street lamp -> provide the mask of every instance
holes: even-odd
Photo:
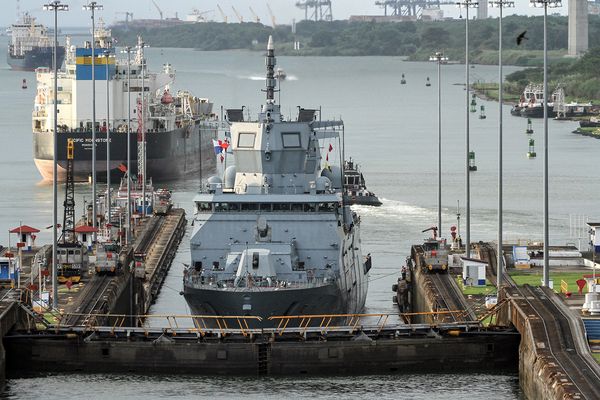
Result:
[[[499,11],[499,40],[498,44],[499,48],[498,60],[499,72],[498,78],[499,84],[498,98],[499,106],[498,141],[498,236],[496,272],[497,276],[497,292],[499,296],[502,281],[502,276],[504,272],[503,253],[503,113],[503,74],[502,69],[503,65],[502,58],[502,41],[503,37],[502,30],[502,26],[503,8],[514,7],[514,1],[506,0],[490,0],[490,7],[498,7]]]
[[[54,11],[54,32],[53,55],[54,81],[54,90],[53,129],[53,224],[52,267],[52,295],[53,301],[52,305],[53,309],[58,308],[58,293],[57,270],[57,217],[57,154],[58,150],[57,139],[57,91],[58,87],[57,82],[58,75],[57,54],[57,44],[58,40],[57,35],[57,19],[58,11],[68,11],[69,6],[56,0],[43,6],[44,11]]]
[[[96,127],[95,86],[95,56],[96,58],[95,49],[95,10],[103,10],[103,6],[94,1],[92,1],[87,4],[82,6],[82,9],[91,11],[92,31],[92,41],[91,45],[92,51],[91,63],[92,79],[92,195],[93,199],[92,203],[93,215],[93,227],[97,228],[97,204],[96,181]],[[95,242],[97,238],[97,233],[93,232],[93,241]]]
[[[111,208],[111,190],[110,167],[110,114],[109,110],[110,104],[109,79],[110,79],[109,72],[109,63],[111,55],[110,50],[106,50],[103,55],[105,59],[106,71],[106,105],[107,109],[106,114],[106,162],[107,196],[106,200],[107,208],[107,220],[110,224]]]
[[[447,62],[448,58],[444,56],[442,52],[437,52],[430,56],[429,60],[437,62],[438,84],[438,226],[439,238],[442,234],[442,216],[441,193],[441,177],[442,169],[441,164],[442,156],[441,147],[442,149],[441,140],[441,69],[441,64]]]
[[[476,8],[480,4],[476,1],[470,0],[465,0],[460,2],[456,3],[459,7],[465,7],[465,80],[466,96],[465,143],[465,193],[466,197],[465,228],[465,253],[466,257],[470,257],[470,172],[469,158],[470,148],[470,101],[469,97],[470,93],[469,66],[469,8]]]
[[[131,56],[132,47],[127,46],[120,53],[127,53],[127,99],[128,109],[127,132],[127,215],[127,224],[126,243],[129,244],[131,237],[131,198],[130,173],[131,169],[130,162],[130,157],[131,151],[130,146],[131,124],[131,91],[130,78]]]
[[[562,4],[560,0],[530,0],[530,6],[535,7],[544,7],[543,32],[543,105],[544,127],[544,166],[543,179],[544,183],[543,192],[544,201],[543,212],[544,248],[543,286],[549,287],[549,212],[548,208],[549,204],[548,197],[548,95],[547,72],[547,9],[560,7]]]

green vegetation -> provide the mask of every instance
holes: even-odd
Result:
[[[550,279],[554,281],[554,291],[558,293],[561,288],[561,281],[563,280],[567,282],[569,291],[575,294],[578,290],[576,282],[578,279],[582,279],[583,275],[590,273],[586,269],[579,272],[560,272],[550,271]],[[529,272],[518,270],[512,270],[508,273],[518,285],[522,285],[527,284],[531,286],[540,286],[542,278],[542,271]]]
[[[290,26],[282,25],[274,29],[258,23],[227,24],[214,22],[178,25],[173,27],[128,30],[123,27],[112,29],[120,44],[135,45],[137,35],[142,35],[147,43],[155,47],[183,47],[208,50],[246,49],[263,51],[269,34],[274,36],[279,54],[339,56],[379,55],[386,56],[408,56],[414,60],[427,60],[432,52],[442,50],[452,60],[464,60],[464,19],[440,21],[411,21],[388,23],[339,21],[327,22],[303,21],[296,24],[296,35],[292,34]],[[541,65],[541,52],[543,44],[543,17],[509,16],[503,19],[503,54],[505,63],[528,66]],[[472,61],[476,63],[496,64],[497,60],[498,38],[498,19],[470,20],[470,45]],[[568,24],[566,16],[549,16],[548,21],[549,48],[554,57],[561,57],[566,53]],[[600,34],[600,17],[589,15],[589,35],[591,44]],[[526,29],[528,40],[517,46],[515,37]],[[302,47],[300,51],[293,50],[293,39],[300,41]]]
[[[464,286],[462,279],[460,276],[456,278],[457,283],[461,289],[464,295],[482,295],[495,294],[496,290],[495,286],[491,284],[486,279],[486,285],[481,287],[473,286]]]
[[[600,364],[600,353],[592,353],[592,355],[596,361]]]

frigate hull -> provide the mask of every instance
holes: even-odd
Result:
[[[312,288],[251,291],[241,290],[237,291],[194,288],[186,285],[184,289],[184,296],[194,315],[217,315],[221,316],[244,315],[260,316],[263,320],[262,326],[268,325],[267,319],[272,316],[320,314],[340,314],[347,313],[346,304],[338,286],[331,284]]]

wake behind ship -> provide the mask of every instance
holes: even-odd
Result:
[[[53,63],[53,45],[47,34],[47,30],[45,26],[36,22],[34,17],[27,13],[24,13],[17,23],[10,25],[11,39],[8,46],[7,62],[13,70],[28,71],[33,71],[39,67],[52,67]],[[57,66],[62,65],[65,54],[65,50],[63,46],[57,46]]]
[[[128,87],[128,72],[127,59],[117,61],[109,30],[100,25],[95,34],[98,45],[95,50],[96,110],[96,168],[98,180],[106,177],[106,135],[108,129],[111,146],[111,159],[109,169],[116,175],[123,175],[118,171],[127,160],[127,131],[129,125],[131,130],[130,141],[132,164],[136,165],[145,143],[146,159],[146,175],[156,180],[166,180],[201,171],[213,171],[216,162],[213,154],[212,139],[217,136],[218,122],[212,113],[212,103],[183,91],[174,94],[170,94],[170,84],[174,82],[175,72],[169,64],[164,65],[162,72],[148,72],[144,55],[144,47],[140,37],[136,52],[132,55],[129,78],[132,87]],[[64,181],[67,161],[67,139],[74,139],[74,171],[76,181],[88,181],[91,175],[92,143],[92,50],[89,42],[82,47],[71,46],[67,38],[67,56],[64,70],[58,74],[58,115],[57,144],[58,178]],[[54,83],[53,72],[46,68],[36,69],[37,90],[32,118],[34,161],[43,178],[52,180],[53,148],[53,91]],[[128,95],[131,103],[131,121],[128,121]],[[109,104],[107,115],[107,89]],[[146,132],[144,143],[142,131]]]
[[[255,315],[264,319],[274,315],[330,314],[357,313],[363,309],[367,293],[370,259],[364,260],[361,253],[360,217],[342,202],[343,187],[340,169],[323,168],[320,141],[338,137],[343,127],[343,121],[320,121],[317,110],[300,108],[295,119],[285,120],[274,100],[276,81],[274,76],[275,60],[272,39],[268,39],[267,55],[266,102],[262,107],[256,120],[245,122],[242,110],[228,110],[231,143],[235,164],[226,168],[223,177],[210,177],[206,189],[195,197],[194,231],[191,237],[191,264],[184,272],[184,296],[195,315]]]

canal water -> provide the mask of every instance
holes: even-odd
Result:
[[[381,208],[356,207],[362,218],[362,254],[372,253],[373,263],[366,312],[394,312],[391,287],[412,244],[426,237],[421,231],[437,223],[437,75],[434,63],[415,63],[392,57],[278,57],[278,65],[289,74],[280,94],[283,114],[294,117],[298,107],[321,108],[323,118],[344,118],[346,155],[360,164],[369,188],[385,202]],[[98,396],[115,398],[172,397],[240,398],[289,397],[440,398],[519,398],[518,381],[514,375],[418,375],[353,378],[315,378],[258,380],[169,376],[84,375],[65,377],[55,375],[42,378],[9,380],[7,397],[14,398],[37,397],[42,387],[45,396],[61,397],[86,390]],[[35,90],[34,73],[11,72],[5,64],[0,69],[0,140],[5,149],[0,159],[0,170],[3,194],[0,198],[0,243],[8,242],[8,230],[21,222],[41,229],[39,243],[51,241],[52,201],[52,186],[41,181],[32,159],[31,112]],[[174,89],[183,89],[214,101],[217,112],[220,108],[245,108],[255,115],[264,99],[264,56],[246,51],[200,52],[192,50],[148,48],[147,57],[153,71],[170,62],[178,73]],[[572,134],[577,124],[550,120],[550,220],[552,245],[575,241],[569,230],[569,214],[596,216],[599,180],[596,167],[600,141]],[[537,159],[527,159],[526,119],[510,116],[510,107],[504,106],[504,173],[505,239],[542,238],[542,195],[543,141],[541,120],[534,120]],[[464,229],[464,128],[465,112],[464,65],[442,65],[443,221],[442,233],[447,236],[451,225],[455,225],[458,200]],[[478,113],[471,113],[471,146],[476,153],[477,171],[472,174],[472,241],[493,240],[496,236],[498,103],[477,100]],[[152,314],[182,314],[190,312],[181,296],[183,263],[189,263],[189,236],[185,238]],[[192,200],[201,180],[199,175],[167,184],[173,191],[175,204],[191,212]],[[470,70],[472,80],[496,81],[497,67],[477,66]],[[87,184],[76,184],[78,215],[92,192]],[[335,141],[330,159],[339,159],[340,145]],[[487,119],[479,119],[479,106],[485,105]],[[23,77],[30,83],[27,90],[20,89]],[[407,85],[400,85],[400,74],[405,73]],[[424,86],[428,76],[433,86]],[[505,66],[506,73],[516,70]]]

